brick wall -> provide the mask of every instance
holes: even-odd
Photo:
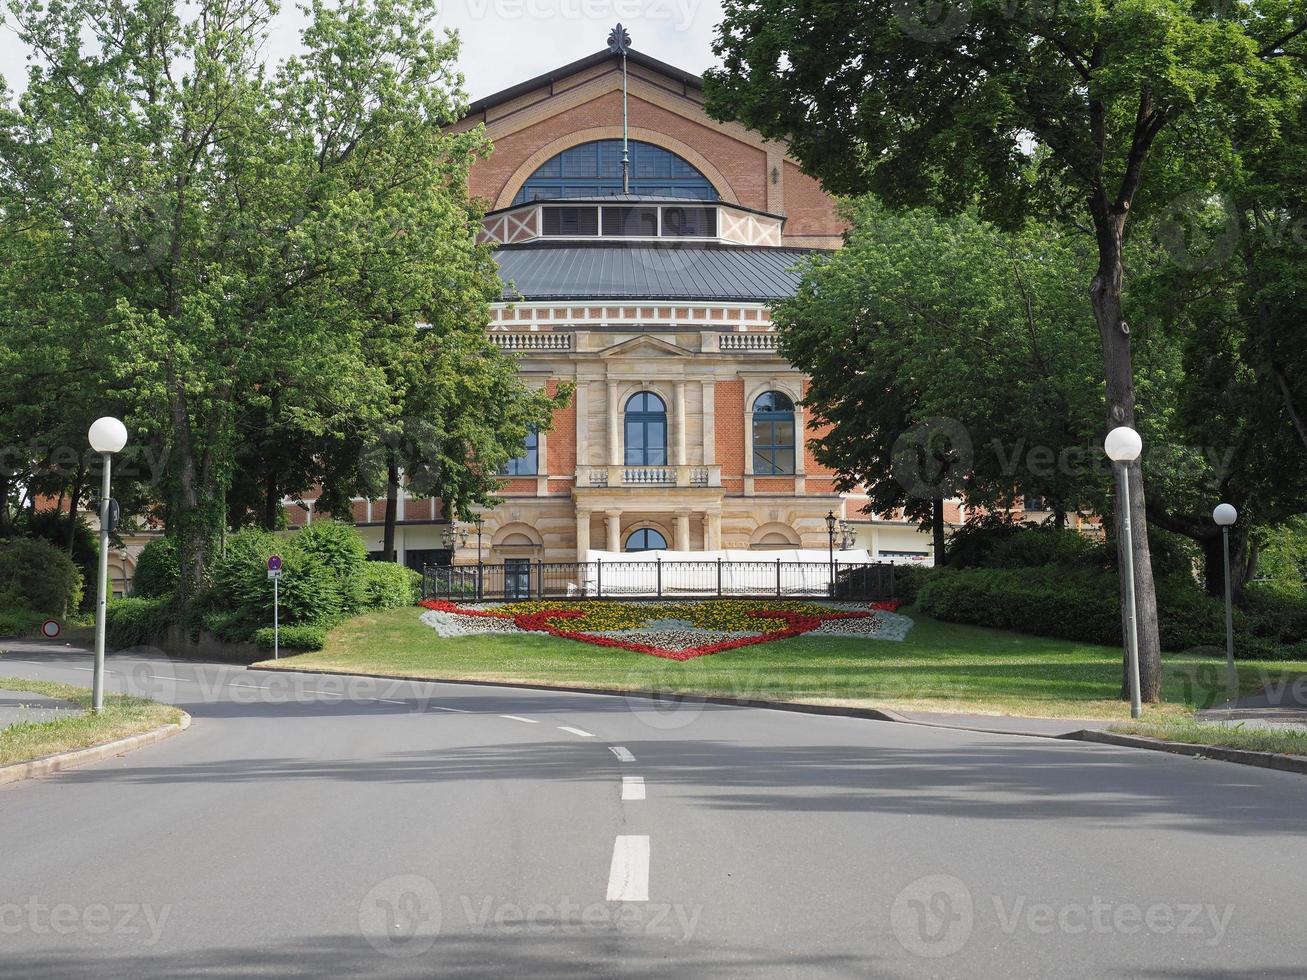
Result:
[[[831,427],[829,424],[817,426],[812,424],[810,414],[805,412],[804,464],[806,473],[809,477],[808,488],[809,492],[829,493],[830,481],[817,481],[816,486],[811,478],[833,474],[834,470],[821,464],[816,459],[807,441],[820,438],[830,431]],[[810,384],[805,378],[802,389],[803,397],[806,398]]]
[[[572,477],[575,473],[577,461],[576,454],[576,418],[575,395],[573,394],[566,406],[553,412],[554,427],[547,435],[549,475]],[[552,378],[546,384],[546,391],[551,395],[556,394],[560,383]]]
[[[744,427],[743,406],[744,384],[743,380],[717,381],[715,387],[715,445],[716,459],[721,468],[724,486],[737,491],[743,490],[742,476],[744,471]],[[727,483],[728,478],[735,478],[734,484]]]

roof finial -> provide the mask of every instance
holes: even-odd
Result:
[[[628,76],[627,71],[627,56],[631,43],[630,35],[620,22],[612,30],[607,38],[608,47],[611,53],[620,54],[622,59],[623,89],[623,156],[622,160],[623,176],[623,195],[630,195],[629,180],[630,165],[629,150]]]

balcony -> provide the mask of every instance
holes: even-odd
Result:
[[[577,483],[578,488],[649,487],[689,487],[694,488],[721,487],[720,466],[687,465],[641,466],[612,465],[608,466],[583,466],[578,468]]]
[[[512,351],[570,351],[572,347],[572,334],[564,332],[490,332],[489,339],[503,350]]]
[[[777,348],[777,339],[775,333],[723,333],[719,338],[719,350],[724,351],[753,352],[775,352]]]

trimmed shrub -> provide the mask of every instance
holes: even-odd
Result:
[[[324,646],[327,632],[326,627],[310,625],[292,625],[279,628],[278,641],[280,648],[303,651],[319,650]],[[259,628],[254,634],[254,641],[261,649],[272,650],[274,646],[274,632],[271,626]]]
[[[339,593],[340,611],[350,615],[364,608],[366,601],[363,576],[368,563],[368,554],[360,534],[352,524],[331,520],[320,520],[298,531],[291,540],[291,546],[328,571],[334,579]]]
[[[93,589],[90,584],[96,581],[98,570],[98,536],[83,517],[78,516],[74,529],[71,558],[81,573],[83,585],[82,604],[87,608],[93,605]],[[27,516],[24,536],[46,540],[64,553],[68,553],[68,514],[57,510],[41,510]]]
[[[126,597],[111,599],[107,602],[106,621],[106,642],[109,647],[118,649],[155,643],[172,622],[172,601],[170,597],[154,598]]]
[[[143,598],[156,598],[174,595],[180,582],[179,556],[175,539],[162,537],[149,542],[143,549],[138,558],[133,579],[132,595]]]
[[[912,604],[916,602],[921,588],[935,571],[934,567],[914,565],[897,565],[894,569],[894,598],[902,599],[907,604]]]
[[[0,593],[10,601],[18,601],[28,609],[64,616],[77,609],[82,599],[83,587],[82,573],[66,552],[43,540],[31,538],[15,538],[0,542]]]
[[[222,621],[222,628],[229,639],[245,639],[255,630],[273,621],[273,587],[267,576],[267,559],[276,552],[283,556],[283,574],[279,584],[280,616],[286,624],[309,624],[335,621],[342,613],[342,601],[335,574],[317,557],[272,533],[250,527],[229,537],[225,554],[214,564],[211,587],[206,597],[210,613],[226,614],[232,618]]]
[[[369,609],[382,609],[397,608],[415,604],[421,597],[421,575],[414,570],[391,562],[371,561],[365,565],[360,576],[364,605]]]
[[[938,619],[1106,645],[1122,644],[1118,577],[1114,573],[1096,569],[1051,567],[1008,569],[941,569],[922,588],[917,602],[921,611]],[[1156,580],[1161,649],[1177,652],[1202,647],[1224,647],[1224,604],[1202,592],[1192,580],[1180,575]],[[1235,655],[1242,659],[1284,659],[1294,656],[1294,649],[1277,641],[1277,637],[1258,634],[1258,619],[1235,610]]]
[[[36,632],[41,623],[45,620],[48,614],[22,608],[0,608],[0,638],[12,638],[29,635]]]

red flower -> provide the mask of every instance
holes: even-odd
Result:
[[[585,617],[584,610],[562,607],[513,616],[498,611],[467,609],[447,600],[424,600],[419,605],[432,610],[478,617],[511,619],[519,629],[532,632],[542,632],[558,637],[601,646],[626,650],[678,661],[682,661],[759,644],[796,637],[816,629],[825,621],[873,617],[875,613],[867,611],[840,611],[816,615],[782,610],[761,609],[750,611],[748,615],[759,618],[784,620],[786,627],[781,630],[677,650],[673,650],[565,629],[553,624],[549,620],[572,620]],[[872,604],[872,609],[895,611],[903,604],[900,599]]]

